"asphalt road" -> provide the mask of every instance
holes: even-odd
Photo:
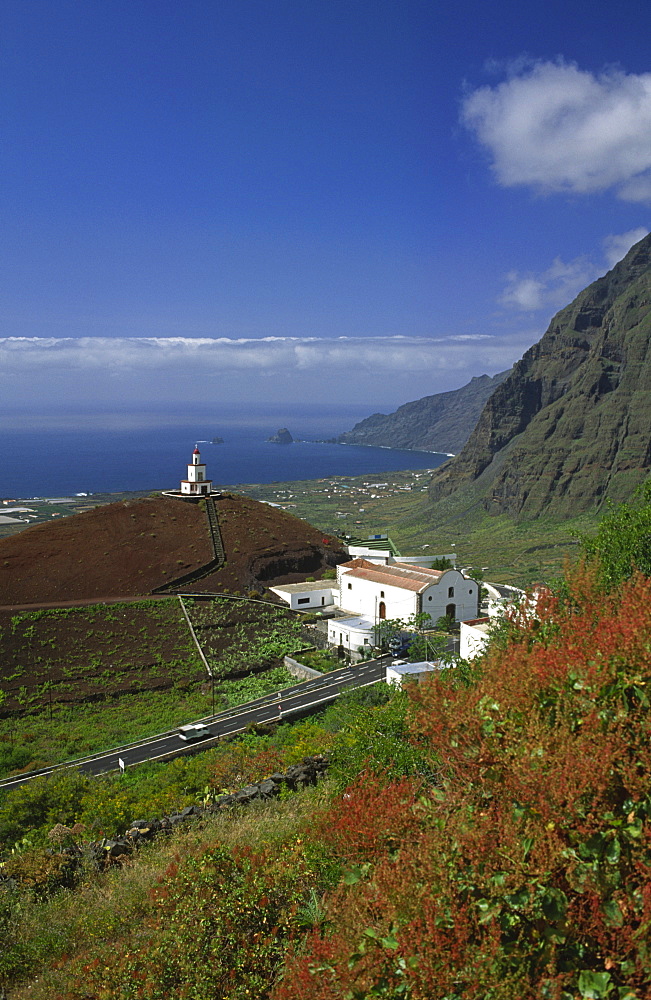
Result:
[[[286,721],[325,706],[336,699],[342,690],[371,685],[385,678],[387,660],[383,659],[340,669],[200,720],[213,734],[212,738],[188,742],[181,739],[176,730],[74,761],[0,781],[0,788],[5,789],[16,787],[36,777],[69,767],[75,767],[82,771],[98,774],[154,760],[170,760],[183,754],[194,753],[213,747],[222,739],[245,731],[250,725]]]

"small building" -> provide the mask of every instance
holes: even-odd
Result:
[[[371,619],[362,616],[346,615],[332,619],[328,623],[328,642],[330,646],[341,647],[353,658],[361,656],[363,650],[372,648],[376,645],[375,622]]]
[[[319,610],[333,610],[335,602],[334,592],[337,588],[336,582],[318,581],[305,581],[294,584],[283,584],[268,588],[275,594],[288,604],[292,610],[314,611]]]
[[[212,481],[206,478],[206,465],[201,462],[201,457],[198,447],[195,447],[192,456],[192,460],[187,467],[187,479],[181,480],[180,487],[181,494],[192,496],[209,495],[212,490]]]
[[[399,551],[387,535],[372,535],[365,539],[360,539],[351,537],[346,539],[346,547],[351,558],[362,558],[374,563],[387,564],[399,557]]]
[[[421,679],[423,675],[441,669],[440,663],[432,661],[424,661],[411,663],[403,661],[396,661],[386,667],[386,683],[396,686],[401,686],[405,678]]]
[[[365,617],[374,623],[386,619],[407,619],[422,612],[429,616],[432,625],[445,615],[456,621],[477,618],[479,611],[479,584],[455,569],[435,570],[397,562],[389,565],[379,565],[358,557],[337,567],[339,590],[338,604],[342,610]]]
[[[491,618],[489,616],[461,622],[460,627],[460,656],[464,659],[472,659],[483,652],[488,642],[491,624]]]
[[[419,567],[430,568],[433,560],[443,558],[448,559],[454,568],[456,564],[456,553],[437,555],[433,553],[425,554],[424,550],[431,547],[427,545],[420,546],[423,551],[419,555],[403,556],[387,534],[375,534],[362,539],[351,536],[346,536],[346,547],[351,558],[363,558],[370,562],[388,565],[399,562]]]

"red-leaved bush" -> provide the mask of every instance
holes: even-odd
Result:
[[[330,810],[319,833],[348,865],[340,887],[326,899],[326,922],[290,954],[273,1000],[354,1000],[372,996],[429,1000],[609,997],[626,1000],[651,994],[651,788],[651,724],[648,688],[651,675],[651,581],[638,575],[609,596],[596,586],[590,574],[578,569],[561,599],[547,592],[522,612],[507,644],[497,644],[485,657],[479,679],[467,687],[449,671],[411,688],[410,733],[419,746],[427,746],[429,772],[441,775],[437,785],[362,778]]]

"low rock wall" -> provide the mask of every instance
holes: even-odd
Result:
[[[206,816],[224,813],[233,808],[247,805],[253,802],[273,799],[279,795],[283,787],[295,792],[305,787],[314,786],[327,770],[329,760],[321,755],[304,758],[301,763],[291,766],[283,773],[275,773],[258,783],[248,785],[232,794],[220,794],[207,804],[187,806],[178,813],[149,820],[135,819],[121,837],[108,838],[79,845],[69,843],[58,850],[47,853],[69,857],[68,871],[73,872],[82,862],[83,858],[89,858],[101,868],[125,858],[141,845],[150,841],[160,834],[169,834],[186,823]],[[10,886],[14,880],[0,876],[0,886]],[[71,835],[72,831],[60,826],[61,833]]]
[[[289,673],[293,676],[301,680],[309,680],[324,677],[323,673],[307,666],[301,663],[297,660],[288,656],[284,656],[284,664]]]

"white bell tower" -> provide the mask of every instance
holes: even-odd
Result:
[[[211,493],[212,485],[212,481],[206,478],[206,465],[201,462],[201,457],[198,447],[195,447],[192,457],[192,461],[187,465],[187,479],[181,481],[180,487],[182,495],[196,496],[207,495]]]

